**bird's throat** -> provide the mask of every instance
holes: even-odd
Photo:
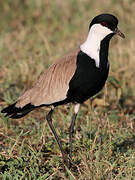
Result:
[[[99,67],[100,63],[100,45],[101,41],[96,35],[95,37],[91,35],[88,35],[87,39],[80,47],[80,49],[90,57],[95,60],[96,67]]]
[[[102,65],[101,61],[108,61],[108,52],[109,42],[112,36],[113,36],[112,31],[105,27],[100,26],[102,25],[96,24],[92,26],[88,34],[88,36],[86,40],[80,47],[80,49],[95,61],[96,67],[100,68],[101,64]],[[104,65],[104,62],[103,63]]]

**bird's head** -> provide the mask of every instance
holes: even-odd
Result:
[[[101,14],[95,17],[94,18],[91,22],[89,27],[89,31],[93,34],[93,33],[97,35],[95,36],[100,36],[101,40],[103,37],[103,39],[110,34],[112,35],[112,36],[116,34],[122,37],[123,38],[125,38],[125,35],[119,30],[117,26],[118,24],[118,20],[114,15],[108,14]]]

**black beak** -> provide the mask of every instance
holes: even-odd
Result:
[[[117,27],[114,31],[114,33],[118,35],[123,38],[125,38],[125,36]]]

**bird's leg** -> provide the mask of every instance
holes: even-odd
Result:
[[[62,149],[62,144],[59,137],[58,136],[52,123],[52,114],[54,109],[53,107],[47,115],[46,118],[49,125],[52,131],[53,135],[54,135],[57,142],[59,146],[60,150],[62,154],[63,161],[66,165],[67,161],[67,157],[65,153],[64,152],[63,147]]]
[[[74,114],[73,114],[71,123],[69,129],[69,167],[70,169],[72,165],[71,160],[72,162],[72,142],[74,130],[75,121],[77,116],[77,114],[79,110],[80,104],[76,104],[74,108]]]
[[[72,117],[71,126],[70,124],[69,133],[69,162],[70,160],[69,165],[71,169],[72,154],[72,142],[74,130],[75,121],[77,114],[74,113]]]

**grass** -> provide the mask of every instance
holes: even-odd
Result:
[[[65,1],[57,0],[53,1],[33,0],[14,1],[8,0],[1,2],[0,10],[0,110],[8,104],[13,103],[24,90],[32,85],[33,81],[56,59],[64,55],[79,46],[85,39],[87,35],[90,20],[96,15],[100,13],[107,12],[115,14],[119,19],[119,26],[121,30],[126,36],[125,40],[115,37],[111,40],[109,57],[111,66],[110,74],[106,85],[103,91],[96,96],[82,105],[76,122],[73,146],[73,160],[74,164],[73,169],[63,169],[62,164],[60,151],[54,139],[46,121],[45,116],[50,108],[41,108],[31,113],[27,116],[19,120],[8,119],[1,114],[0,119],[0,179],[5,180],[36,179],[34,180],[55,179],[77,179],[81,180],[116,179],[135,180],[135,84],[135,80],[134,76],[135,68],[134,64],[135,56],[134,30],[135,26],[134,20],[135,16],[135,2],[132,0],[119,0],[101,1],[93,0],[77,1],[73,0]],[[53,117],[53,121],[57,131],[62,140],[64,149],[68,152],[68,128],[70,124],[72,113],[72,105],[67,105],[56,109]]]

